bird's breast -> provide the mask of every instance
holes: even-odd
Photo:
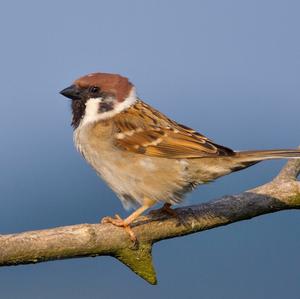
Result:
[[[179,159],[171,159],[152,157],[126,151],[115,147],[111,138],[111,130],[109,133],[109,128],[103,128],[99,129],[95,132],[92,128],[79,128],[74,131],[74,142],[77,148],[87,161],[122,200],[125,205],[124,200],[130,198],[134,201],[141,204],[145,198],[150,198],[157,201],[166,201],[170,202],[179,201],[185,192],[180,190],[185,190],[186,186],[190,184],[187,170],[189,163],[188,161]]]

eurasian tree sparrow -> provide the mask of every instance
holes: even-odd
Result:
[[[296,149],[278,150],[248,151],[238,152],[217,144],[203,135],[183,125],[177,123],[142,101],[137,97],[134,85],[126,78],[116,74],[98,73],[93,73],[77,79],[74,84],[60,92],[72,100],[71,106],[73,115],[72,124],[74,128],[74,141],[77,148],[86,160],[106,182],[122,201],[124,207],[141,206],[123,221],[119,216],[115,218],[105,217],[103,222],[109,222],[125,228],[130,235],[131,239],[136,239],[129,225],[147,209],[159,202],[164,202],[167,210],[171,204],[182,202],[185,194],[201,184],[209,182],[234,171],[240,170],[255,164],[263,160],[281,158],[300,158],[300,151]]]

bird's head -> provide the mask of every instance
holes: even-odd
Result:
[[[72,107],[73,117],[72,124],[75,129],[80,125],[86,124],[110,118],[131,106],[136,100],[135,88],[131,82],[125,77],[116,74],[100,73],[92,73],[75,80],[72,85],[62,90],[60,93],[66,97],[72,99]]]

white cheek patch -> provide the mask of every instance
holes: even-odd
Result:
[[[89,99],[86,103],[85,113],[80,125],[83,125],[96,121],[99,114],[99,104],[102,100],[102,98],[92,98],[94,99]]]
[[[103,98],[92,98],[87,101],[85,105],[86,105],[85,114],[79,126],[83,126],[97,121],[102,120],[113,117],[114,116],[119,113],[128,108],[135,103],[137,99],[136,97],[135,88],[132,88],[130,92],[128,97],[122,102],[118,103],[120,102],[115,101],[113,109],[108,111],[103,112],[102,113],[100,108],[99,110],[100,104],[102,101],[103,103]],[[114,101],[113,98],[112,101]]]

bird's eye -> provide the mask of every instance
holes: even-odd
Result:
[[[90,87],[89,91],[91,92],[89,93],[97,93],[99,91],[99,87],[95,86],[91,86],[93,87]]]

